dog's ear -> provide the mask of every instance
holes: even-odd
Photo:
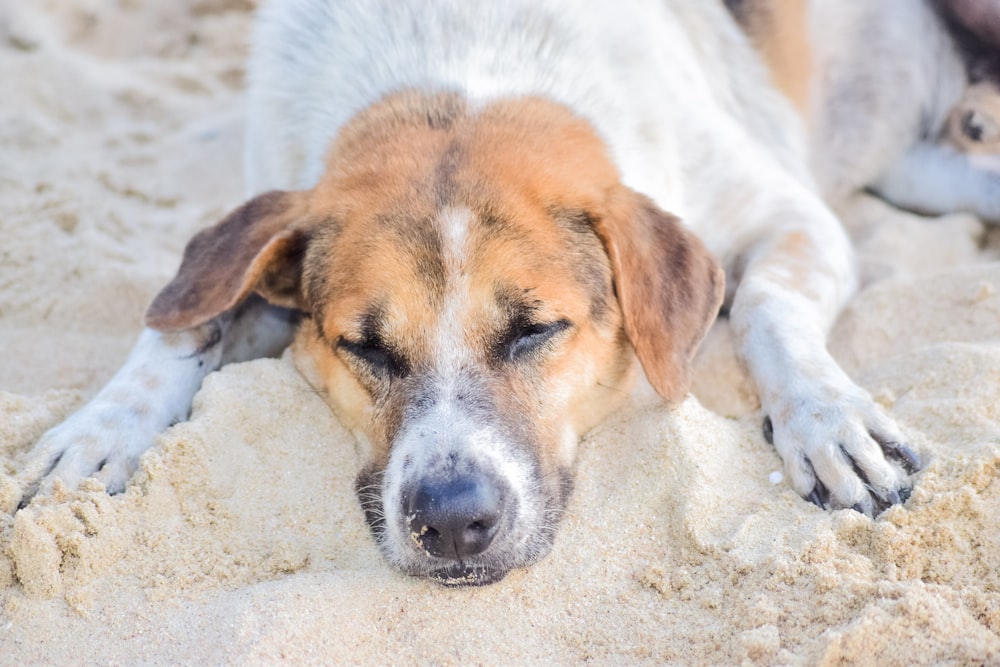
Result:
[[[163,331],[176,331],[201,325],[235,306],[255,290],[273,304],[294,308],[300,307],[301,262],[309,236],[301,223],[305,219],[306,193],[274,191],[256,197],[235,210],[217,224],[200,232],[188,243],[177,275],[154,299],[146,314],[146,326]]]
[[[689,390],[691,365],[698,347],[718,313],[724,294],[724,275],[718,263],[699,240],[672,215],[661,210],[649,198],[620,186],[610,196],[607,213],[596,221],[595,226],[611,260],[617,296],[623,316],[625,330],[650,383],[666,401],[675,402],[682,400]]]

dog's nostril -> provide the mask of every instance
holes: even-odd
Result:
[[[432,556],[457,560],[484,552],[491,544],[497,532],[503,510],[503,495],[492,482],[480,477],[464,477],[438,484],[424,484],[409,496],[406,514],[411,537],[422,549]]]

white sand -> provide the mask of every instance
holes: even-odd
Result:
[[[895,415],[928,463],[909,502],[872,521],[850,511],[824,513],[768,479],[781,463],[761,436],[753,393],[733,356],[724,325],[714,330],[702,356],[695,399],[671,411],[639,391],[633,406],[592,433],[581,448],[577,487],[551,556],[489,588],[453,590],[398,574],[380,560],[351,489],[357,464],[351,440],[285,359],[235,365],[207,378],[191,418],[163,436],[124,495],[110,498],[95,486],[41,500],[12,517],[18,493],[11,476],[34,439],[94,392],[125,358],[149,298],[171,275],[186,237],[240,202],[241,78],[250,3],[238,1],[0,0],[0,355],[0,627],[0,664],[334,662],[457,664],[531,661],[732,664],[1000,664],[1000,265],[995,261],[1000,243],[966,215],[926,221],[865,199],[850,211],[868,283],[833,331],[831,347],[843,365]]]

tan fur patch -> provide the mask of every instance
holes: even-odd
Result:
[[[807,0],[727,0],[726,4],[755,47],[760,53],[771,73],[776,87],[784,93],[806,117],[810,93],[809,84],[811,72],[811,51],[808,34]]]

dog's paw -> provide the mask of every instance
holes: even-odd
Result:
[[[99,396],[61,423],[46,432],[27,455],[26,464],[18,476],[22,489],[22,497],[18,508],[24,507],[37,495],[49,495],[57,479],[66,489],[75,489],[84,478],[94,477],[103,483],[108,493],[115,494],[124,491],[127,482],[138,467],[140,455],[152,445],[157,434],[167,426],[163,417],[147,406],[134,401],[118,402],[104,400]]]
[[[782,457],[786,475],[792,487],[804,498],[825,509],[852,508],[870,517],[876,516],[889,506],[905,502],[913,486],[908,477],[921,468],[920,458],[904,441],[899,429],[863,391],[858,390],[831,400],[819,401],[799,398],[774,411],[764,419],[764,435]]]

